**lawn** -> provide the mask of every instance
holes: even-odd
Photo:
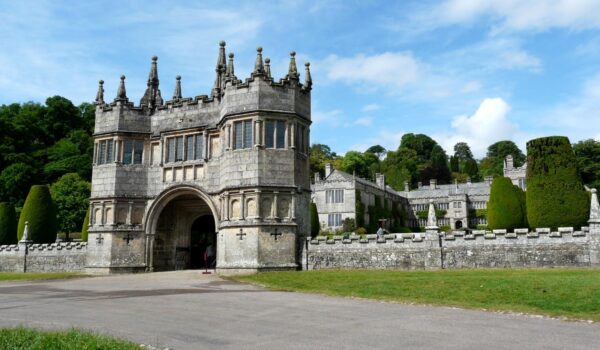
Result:
[[[49,273],[34,273],[4,272],[0,272],[0,281],[8,281],[31,280],[39,280],[62,279],[66,279],[71,278],[81,277],[86,276],[80,273],[63,272]]]
[[[594,269],[473,269],[467,270],[412,271],[354,270],[324,270],[293,272],[272,272],[253,275],[235,277],[237,281],[253,283],[277,290],[319,293],[328,295],[354,297],[397,302],[454,306],[464,308],[519,312],[600,321],[600,270]]]
[[[94,350],[118,350],[141,349],[141,347],[133,343],[85,331],[76,330],[51,332],[41,331],[21,327],[10,329],[0,329],[0,349],[22,350],[83,350],[87,349]]]

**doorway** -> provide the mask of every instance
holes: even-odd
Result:
[[[215,267],[217,246],[216,233],[213,215],[202,215],[195,220],[192,225],[190,235],[190,269],[203,269],[207,267],[210,269]],[[207,254],[205,262],[205,251]]]

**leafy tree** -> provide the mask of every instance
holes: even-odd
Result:
[[[451,179],[451,175],[450,170],[448,167],[448,159],[446,154],[442,147],[436,144],[433,148],[431,152],[431,158],[429,164],[421,171],[420,176],[420,180],[424,183],[428,183],[431,179],[435,179],[441,184],[450,183]]]
[[[482,176],[503,176],[503,169],[504,161],[507,155],[512,155],[515,167],[522,166],[526,157],[513,141],[506,140],[497,142],[489,146],[486,156],[480,163],[480,171]]]
[[[480,180],[479,173],[479,167],[478,169],[477,161],[473,159],[469,159],[465,161],[463,173],[464,173],[470,177],[472,181],[478,181]]]
[[[95,115],[96,106],[90,103],[81,103],[78,107],[82,121],[83,126],[82,127],[85,132],[90,135],[94,133]]]
[[[356,229],[356,224],[355,219],[351,218],[345,218],[343,221],[342,226],[342,230],[344,233],[349,232],[354,232]]]
[[[460,172],[459,167],[459,158],[455,156],[450,156],[450,170],[453,172]]]
[[[368,178],[369,174],[367,161],[366,160],[364,154],[357,151],[348,151],[344,156],[342,162],[342,170],[346,172],[351,174],[355,173],[357,177]]]
[[[328,163],[333,163],[337,156],[335,152],[332,152],[329,146],[322,144],[314,144],[310,146],[309,155],[309,160],[311,173],[319,172],[323,177],[325,172],[325,165]]]
[[[474,159],[473,156],[472,152],[470,148],[466,142],[459,142],[455,144],[454,149],[454,157],[458,158],[461,161],[465,161],[470,159]]]
[[[82,178],[91,180],[92,164],[93,141],[92,137],[83,130],[76,130],[70,133],[69,137],[60,140],[48,149],[48,158],[49,162],[44,166],[44,171],[51,181],[66,173],[73,172],[77,172]]]
[[[84,180],[77,173],[70,173],[64,175],[56,182],[51,186],[50,191],[57,208],[57,215],[59,222],[59,231],[66,233],[67,241],[69,238],[69,233],[74,232],[80,228],[82,224],[89,206],[89,199],[91,186],[90,183]]]
[[[397,151],[388,151],[386,158],[381,162],[381,171],[385,174],[388,184],[393,188],[400,191],[404,189],[404,181],[414,186],[418,180],[418,157],[416,151],[408,148],[404,148],[400,147]]]
[[[438,143],[432,139],[428,136],[423,134],[415,134],[409,133],[402,136],[401,141],[400,148],[406,148],[414,150],[416,153],[419,163],[425,163],[431,159],[431,153],[433,149]]]
[[[0,174],[0,193],[1,199],[18,206],[22,206],[26,195],[27,195],[31,182],[35,180],[36,176],[36,169],[31,165],[24,163],[15,163],[6,167]]]
[[[383,147],[380,145],[376,145],[369,147],[366,151],[366,153],[371,153],[376,155],[379,160],[380,158],[380,160],[384,157],[387,152],[387,150]]]
[[[3,202],[0,205],[0,245],[17,244],[17,226],[15,210],[13,205],[9,203]]]
[[[42,122],[42,126],[48,139],[47,144],[51,144],[68,135],[73,130],[79,129],[85,127],[81,115],[81,111],[76,107],[66,98],[58,96],[54,96],[46,99],[46,105],[45,114]]]
[[[526,227],[526,210],[523,199],[525,194],[519,187],[514,185],[510,179],[505,177],[495,177],[491,185],[490,195],[487,207],[487,213],[488,227],[492,229],[510,229]]]
[[[577,159],[579,169],[581,173],[583,183],[592,188],[600,189],[600,142],[593,139],[589,139],[587,140],[583,140],[578,142],[573,145],[573,150]]]
[[[17,235],[20,240],[22,238],[25,222],[29,222],[29,239],[36,243],[52,243],[56,241],[57,227],[56,207],[51,197],[49,189],[47,185],[33,185],[30,190],[24,205],[19,219]]]
[[[569,226],[580,227],[587,222],[589,211],[589,198],[583,187],[577,167],[577,161],[567,137],[554,136],[530,140],[527,144],[527,173],[526,177],[527,185],[526,197],[528,222],[533,227],[550,227]]]
[[[88,238],[88,229],[89,223],[90,209],[88,208],[82,225],[81,232],[81,239],[83,242],[87,242]]]

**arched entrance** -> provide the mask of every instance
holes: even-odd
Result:
[[[201,191],[193,187],[186,186],[170,189],[158,197],[148,211],[147,221],[148,235],[146,251],[148,271],[162,271],[204,268],[204,254],[207,249],[214,251],[216,256],[216,228],[218,224],[215,209],[210,198]]]

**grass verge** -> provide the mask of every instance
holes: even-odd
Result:
[[[53,331],[49,332],[36,330],[22,327],[7,329],[0,329],[0,349],[22,350],[69,350],[73,349],[82,350],[126,350],[141,349],[141,347],[133,343],[90,332],[78,330],[60,331]]]
[[[293,272],[274,272],[235,277],[237,281],[253,283],[277,290],[319,293],[335,296],[355,297],[398,302],[452,306],[467,308],[530,313],[559,317],[600,321],[600,270],[596,269],[474,269],[468,270],[413,271],[355,270],[324,270]]]
[[[38,273],[0,272],[0,281],[8,281],[31,280],[41,280],[60,279],[64,279],[80,277],[84,277],[86,275],[79,273],[64,272],[46,273]]]

